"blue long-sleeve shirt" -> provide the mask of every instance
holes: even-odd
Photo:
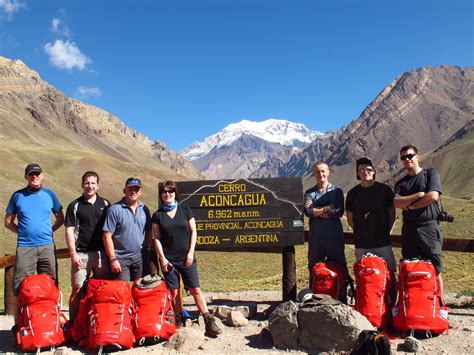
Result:
[[[327,188],[321,190],[316,186],[310,189],[305,192],[305,201],[310,198],[313,203],[313,206],[309,208],[305,206],[304,213],[309,219],[310,238],[317,238],[321,239],[328,238],[343,238],[343,230],[340,218],[344,215],[344,197],[342,189],[329,183]],[[314,217],[312,211],[312,207],[317,208],[321,208],[330,205],[335,206],[328,213],[329,218]]]

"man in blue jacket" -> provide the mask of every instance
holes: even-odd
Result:
[[[316,181],[316,185],[305,192],[305,215],[309,217],[309,231],[308,266],[310,273],[315,264],[326,259],[329,261],[334,261],[345,267],[346,263],[344,250],[343,229],[340,218],[344,215],[344,197],[342,189],[334,185],[329,182],[330,170],[328,165],[322,161],[318,161],[313,168],[313,176]],[[310,288],[312,283],[310,277]]]

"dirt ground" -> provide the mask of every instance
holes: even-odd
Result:
[[[193,354],[198,353],[231,354],[284,353],[306,354],[311,352],[299,350],[280,350],[273,348],[270,341],[264,336],[260,335],[267,324],[267,317],[272,308],[279,304],[281,300],[281,293],[273,291],[250,291],[246,292],[222,293],[210,293],[206,294],[210,310],[217,305],[252,305],[257,308],[257,313],[247,326],[240,328],[234,328],[223,324],[223,333],[216,339],[206,338],[194,348],[181,353]],[[456,298],[449,294],[446,300],[452,309],[449,315],[449,321],[450,325],[449,334],[421,340],[421,346],[417,354],[474,354],[474,310],[472,297]],[[14,353],[13,343],[14,339],[10,329],[13,324],[13,318],[9,316],[0,316],[0,353]],[[136,354],[147,353],[178,354],[176,350],[166,348],[164,343],[148,346],[124,351],[120,353],[131,353]],[[44,351],[43,354],[79,354],[82,352],[76,348],[66,347],[61,347],[53,351]],[[391,343],[393,353],[404,354],[397,350],[404,340],[394,338]],[[185,302],[186,308],[193,314],[195,310],[190,297],[186,297]]]

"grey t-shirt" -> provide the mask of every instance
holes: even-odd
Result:
[[[123,199],[108,209],[106,218],[103,229],[104,231],[114,233],[112,238],[115,251],[118,258],[127,258],[132,257],[141,252],[144,240],[144,232],[151,229],[149,208],[141,203],[138,204],[135,215]]]
[[[442,191],[439,173],[436,170],[431,168],[432,169],[424,169],[419,173],[413,176],[407,175],[398,181],[395,185],[394,191],[395,197],[400,196],[407,196],[419,192],[423,192],[438,191],[441,195]],[[424,222],[436,220],[440,211],[438,203],[437,202],[429,205],[423,208],[407,211],[403,211],[403,220],[407,222]]]

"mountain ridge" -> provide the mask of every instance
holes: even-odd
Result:
[[[310,142],[323,134],[319,132],[308,129],[304,124],[292,122],[287,120],[270,118],[263,121],[242,120],[228,125],[218,132],[207,137],[201,142],[195,141],[180,152],[187,159],[191,161],[196,160],[209,153],[212,149],[221,147],[225,145],[229,146],[238,139],[242,135],[254,136],[270,143],[278,143],[285,146],[300,147],[305,144]]]

